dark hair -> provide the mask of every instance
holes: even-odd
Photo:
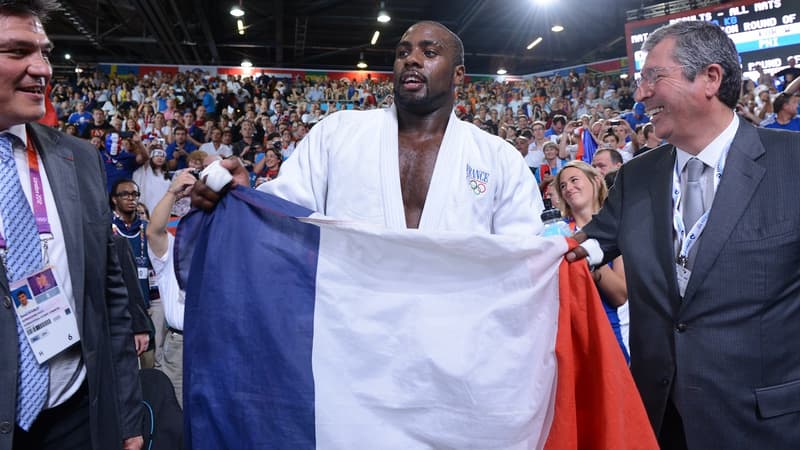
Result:
[[[654,126],[652,123],[648,123],[643,126],[643,134],[646,140],[647,139],[649,138],[650,134],[654,133]]]
[[[126,179],[122,178],[124,179],[119,179],[113,183],[111,188],[109,192],[109,205],[112,211],[114,211],[115,207],[113,200],[114,195],[115,196],[117,189],[121,184],[126,183],[130,183],[136,186],[136,191],[140,191],[139,187],[137,183],[131,179]]]
[[[559,114],[558,114],[554,116],[552,120],[552,123],[560,122],[564,125],[566,125],[567,120],[566,116]]]
[[[0,0],[0,15],[13,16],[35,16],[43,23],[47,21],[50,13],[60,9],[59,3],[53,0],[34,0],[20,1]]]
[[[620,141],[618,136],[614,133],[612,129],[610,129],[602,136],[602,140],[605,140],[606,137],[613,137],[617,142],[618,145]]]
[[[623,164],[623,159],[620,153],[615,149],[602,148],[604,149],[598,149],[594,156],[596,156],[601,153],[607,152],[612,163],[615,164]]]
[[[792,96],[793,95],[785,92],[781,92],[781,93],[777,95],[773,101],[773,110],[776,114],[780,112],[784,105],[788,103]]]
[[[677,63],[682,65],[684,77],[690,81],[694,81],[698,73],[712,64],[719,64],[723,70],[722,80],[717,95],[723,103],[732,109],[736,107],[740,95],[742,76],[738,53],[734,43],[720,27],[709,22],[701,21],[686,21],[673,24],[659,28],[650,34],[642,46],[643,52],[649,52],[664,39],[675,38],[675,47],[673,57]]]

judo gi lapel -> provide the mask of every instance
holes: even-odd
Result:
[[[469,146],[463,142],[469,138],[470,134],[466,131],[459,133],[460,120],[451,112],[447,127],[438,152],[435,167],[430,182],[429,188],[419,226],[420,229],[438,229],[444,215],[448,209],[448,199],[452,198],[453,192],[456,188],[463,173],[461,166],[463,150]]]
[[[385,227],[392,229],[401,229],[406,228],[405,213],[403,205],[399,171],[399,160],[398,127],[397,112],[394,105],[385,110],[381,126],[379,141],[380,145],[379,167],[381,178],[381,189],[383,205]]]

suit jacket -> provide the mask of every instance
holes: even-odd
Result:
[[[664,145],[626,163],[620,171],[602,211],[582,230],[599,241],[608,259],[622,253],[625,259],[627,285],[630,302],[630,324],[631,369],[656,433],[660,430],[669,395],[681,414],[689,448],[751,449],[756,448],[795,448],[800,442],[800,317],[800,178],[800,134],[759,129],[740,121],[699,247],[684,299],[680,299],[676,277],[673,237],[672,173],[675,161],[675,149]]]
[[[81,338],[81,354],[86,367],[90,409],[89,421],[94,450],[120,449],[122,439],[140,434],[141,414],[139,406],[141,398],[127,296],[112,238],[103,164],[96,149],[87,142],[36,124],[30,124],[27,128],[42,159],[57,207],[63,231],[76,306],[75,311]],[[4,300],[0,313],[0,386],[4,387],[0,400],[0,450],[11,450],[15,418],[17,366],[18,352],[14,311]],[[8,298],[9,286],[4,267],[0,267],[0,297]]]

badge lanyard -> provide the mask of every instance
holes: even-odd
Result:
[[[673,174],[673,190],[672,194],[673,204],[673,225],[677,235],[681,237],[681,246],[677,260],[678,264],[685,267],[690,250],[696,243],[704,229],[707,223],[711,208],[709,207],[691,228],[687,233],[682,214],[678,210],[678,205],[681,199],[682,195],[680,184],[678,162],[676,158]],[[716,194],[725,166],[729,147],[722,153],[718,161],[714,172],[713,183],[713,189]]]
[[[53,239],[51,228],[47,215],[42,178],[39,167],[39,163],[36,152],[33,147],[31,136],[27,136],[26,152],[30,176],[31,195],[31,199],[35,221],[42,245],[44,258],[44,267],[49,264],[48,242]],[[0,247],[3,251],[3,257],[7,246],[4,236],[0,232]]]

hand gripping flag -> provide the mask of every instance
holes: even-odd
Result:
[[[570,265],[560,262],[568,244],[561,238],[518,237],[381,229],[331,221],[302,219],[312,212],[258,191],[236,188],[209,215],[195,210],[180,222],[176,244],[176,271],[186,291],[184,394],[187,446],[192,449],[572,449],[655,449],[656,444],[643,408],[584,263]]]

